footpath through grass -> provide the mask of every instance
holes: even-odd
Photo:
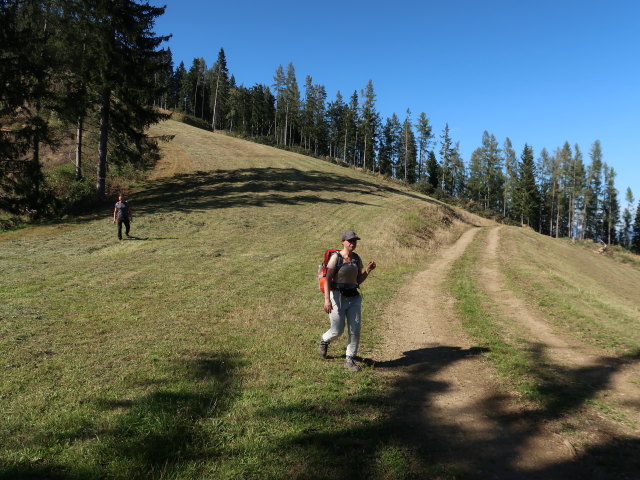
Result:
[[[629,478],[629,465],[637,465],[637,438],[624,438],[631,429],[637,431],[638,423],[633,413],[634,407],[622,410],[612,406],[607,397],[611,377],[622,365],[639,360],[636,344],[638,317],[631,314],[614,322],[610,313],[613,309],[620,316],[633,309],[633,299],[627,296],[629,284],[619,285],[594,281],[596,276],[615,281],[616,275],[628,274],[631,285],[637,281],[634,269],[624,268],[608,259],[591,258],[565,250],[575,248],[519,229],[502,227],[500,247],[502,268],[508,273],[511,284],[521,287],[515,290],[531,303],[531,308],[540,308],[567,334],[576,334],[591,346],[604,345],[602,364],[572,365],[559,364],[547,356],[542,346],[528,339],[528,335],[516,322],[497,313],[489,297],[479,280],[480,261],[486,241],[486,232],[480,232],[465,253],[454,264],[447,283],[456,301],[456,308],[465,328],[487,351],[486,356],[506,388],[518,394],[522,400],[522,420],[538,429],[548,429],[560,433],[582,448],[582,461],[614,478]],[[601,428],[608,432],[603,438],[610,443],[595,448],[590,442]],[[599,293],[596,299],[580,293],[587,285]],[[605,358],[612,347],[619,347],[618,356]],[[581,316],[588,305],[596,309],[587,316]],[[616,433],[610,429],[616,422],[621,430]],[[607,418],[611,423],[600,424],[601,418]],[[612,436],[619,435],[620,440],[611,441]],[[567,278],[573,279],[569,289]]]
[[[445,218],[452,213],[422,196],[370,176],[305,157],[201,131],[174,121],[159,126],[159,133],[176,135],[158,176],[129,197],[134,213],[131,239],[117,241],[110,208],[102,218],[0,234],[0,360],[4,374],[0,386],[0,479],[31,478],[88,479],[177,478],[395,478],[411,456],[395,445],[384,422],[386,396],[371,367],[354,376],[343,370],[344,340],[332,344],[329,361],[316,358],[316,341],[328,325],[314,274],[324,250],[338,245],[340,232],[353,228],[362,238],[358,250],[364,261],[377,260],[379,267],[364,286],[364,318],[361,355],[367,360],[379,339],[383,310],[406,274],[419,268],[435,239],[432,218]],[[415,227],[415,211],[428,220]]]

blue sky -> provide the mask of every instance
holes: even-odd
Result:
[[[519,156],[525,143],[533,146],[536,157],[544,146],[550,153],[565,143],[578,144],[588,165],[590,147],[597,138],[601,141],[604,160],[617,171],[616,184],[623,207],[626,188],[631,187],[637,200],[640,193],[640,2],[628,0],[603,2],[588,0],[525,1],[515,0],[384,1],[371,0],[308,2],[278,1],[213,2],[202,0],[152,1],[153,5],[167,5],[166,13],[156,21],[157,34],[174,34],[169,43],[176,67],[183,60],[188,70],[194,57],[203,57],[211,67],[221,46],[225,51],[229,69],[240,85],[272,84],[276,66],[292,62],[301,88],[307,75],[326,87],[329,100],[333,100],[338,89],[346,98],[372,80],[377,96],[377,108],[384,120],[394,112],[403,120],[408,107],[414,120],[425,111],[438,137],[447,122],[466,162],[479,145],[485,129],[501,143],[509,136]]]

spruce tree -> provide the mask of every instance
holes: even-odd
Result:
[[[221,124],[221,120],[226,118],[228,103],[228,98],[229,80],[227,64],[224,49],[221,48],[218,54],[218,57],[212,69],[211,88],[212,93],[211,98],[212,120],[211,125],[214,132]]]
[[[632,232],[631,249],[633,252],[640,254],[640,202],[639,202],[636,210],[635,219]]]
[[[169,36],[156,36],[153,30],[155,19],[164,13],[165,8],[136,3],[130,0],[108,1],[82,0],[93,26],[90,46],[96,53],[93,67],[95,78],[93,86],[99,97],[99,145],[96,188],[99,199],[105,197],[108,141],[112,142],[111,162],[139,162],[157,146],[148,138],[145,132],[148,126],[168,117],[152,107],[153,101],[165,87],[154,85],[154,74],[167,68],[162,60],[166,58],[164,51],[157,49]]]
[[[441,137],[441,146],[440,150],[441,164],[440,162],[441,168],[440,189],[447,195],[452,196],[455,187],[454,180],[454,170],[452,164],[453,153],[452,140],[449,133],[448,123],[446,123]]]
[[[362,167],[366,169],[369,165],[373,172],[375,169],[375,153],[377,149],[377,143],[379,126],[380,122],[379,115],[376,110],[375,103],[376,95],[374,91],[373,83],[370,79],[365,88],[361,93],[364,100],[361,111],[361,127],[363,148],[362,149]]]
[[[503,201],[503,216],[510,217],[512,208],[514,192],[517,181],[517,158],[515,150],[513,148],[511,140],[507,137],[504,142],[503,150],[504,162],[504,172]]]
[[[515,205],[520,218],[521,223],[529,226],[535,229],[537,224],[539,205],[539,194],[535,178],[535,170],[533,148],[525,144],[521,157]]]
[[[440,171],[440,167],[437,161],[436,156],[433,150],[430,150],[428,153],[427,168],[426,166],[428,181],[431,191],[435,191],[438,187],[439,183]]]
[[[432,130],[429,120],[424,112],[421,112],[418,119],[416,126],[418,133],[418,170],[417,174],[419,179],[423,176],[425,172],[429,148],[433,137]]]

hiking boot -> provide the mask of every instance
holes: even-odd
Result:
[[[318,347],[318,352],[322,357],[326,358],[328,349],[330,342],[326,342],[322,340],[320,340]]]
[[[344,367],[346,369],[352,372],[357,372],[362,368],[354,361],[353,357],[347,356],[345,360]]]

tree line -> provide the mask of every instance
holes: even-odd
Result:
[[[272,85],[256,84],[249,88],[238,84],[228,68],[224,49],[220,49],[216,62],[208,69],[204,58],[195,58],[188,71],[183,62],[174,70],[168,70],[163,78],[167,88],[157,104],[209,121],[212,130],[225,130],[276,146],[302,149],[311,154],[338,159],[347,164],[407,182],[425,193],[469,202],[480,209],[526,225],[546,235],[600,241],[640,250],[640,203],[634,208],[634,198],[630,188],[626,192],[626,206],[622,212],[615,183],[616,171],[603,160],[601,144],[597,139],[591,146],[586,164],[580,146],[567,143],[551,152],[543,148],[536,160],[532,146],[526,144],[519,156],[508,137],[502,145],[486,130],[478,147],[466,163],[461,156],[459,143],[452,140],[448,124],[437,139],[426,113],[422,112],[414,119],[409,108],[401,120],[395,112],[383,121],[376,109],[376,94],[371,80],[347,99],[338,91],[332,101],[328,100],[325,87],[314,83],[311,76],[305,77],[304,88],[300,90],[293,64],[276,67]]]
[[[222,130],[282,148],[297,149],[406,182],[422,192],[463,202],[468,206],[527,225],[546,235],[606,241],[640,251],[640,209],[628,188],[623,212],[615,184],[615,170],[604,161],[600,141],[593,142],[586,163],[579,146],[566,143],[552,152],[542,149],[536,159],[529,144],[517,155],[508,137],[501,146],[493,135],[485,131],[480,145],[465,162],[447,124],[438,136],[424,111],[414,117],[409,108],[401,118],[395,113],[383,120],[375,105],[377,97],[372,80],[346,98],[338,91],[330,101],[325,88],[307,75],[301,89],[292,63],[275,68],[273,83],[244,87],[229,71],[224,49],[220,49],[216,60],[209,68],[203,58],[194,58],[188,71],[182,62],[174,69],[171,51],[160,47],[169,37],[153,33],[154,21],[165,9],[129,0],[6,0],[0,3],[0,127],[0,208],[13,213],[39,207],[42,195],[41,147],[59,145],[62,132],[75,131],[76,153],[76,178],[82,179],[83,134],[88,126],[97,133],[92,144],[96,152],[95,187],[98,199],[104,197],[108,166],[129,163],[141,166],[155,158],[157,141],[146,134],[147,127],[167,117],[162,108],[202,119],[213,131]]]

